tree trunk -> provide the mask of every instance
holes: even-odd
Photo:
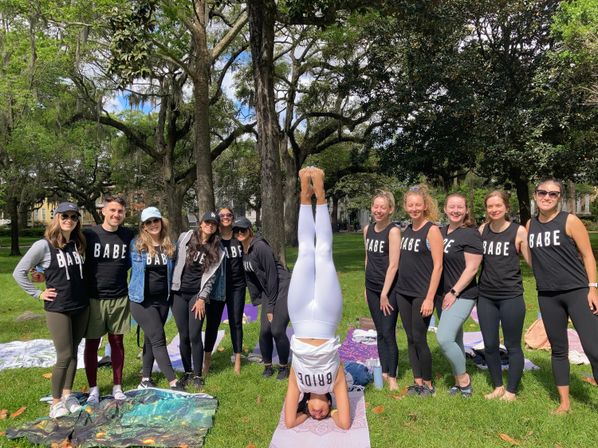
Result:
[[[209,94],[210,72],[210,55],[207,44],[207,19],[205,2],[198,1],[195,8],[197,28],[198,32],[194,41],[195,48],[193,69],[194,121],[193,125],[194,135],[194,154],[196,162],[196,195],[198,209],[200,216],[207,211],[212,211],[215,207],[212,173],[212,167],[210,137],[209,110],[210,100]]]
[[[176,185],[171,185],[165,182],[166,206],[167,215],[170,226],[170,235],[173,240],[177,238],[184,229],[185,228],[182,209],[183,205],[184,191]]]
[[[298,245],[297,235],[298,213],[299,209],[298,190],[298,169],[292,156],[285,151],[286,148],[282,148],[282,159],[286,174],[284,186],[284,216],[285,238],[286,244],[295,247]]]
[[[281,225],[281,216],[284,212],[282,194],[282,189],[279,148],[280,132],[275,106],[273,66],[274,32],[274,27],[276,16],[276,4],[274,0],[250,0],[248,4],[248,10],[251,51],[252,55],[258,137],[257,144],[261,159],[261,193],[263,233],[270,243],[283,264],[287,264],[284,249],[284,225]]]
[[[339,231],[338,220],[338,213],[339,199],[337,196],[333,196],[332,199],[332,204],[331,223],[333,232],[337,232]]]
[[[8,203],[8,208],[11,221],[11,247],[10,256],[22,256],[19,247],[19,218],[18,203],[17,198],[13,196],[9,198]]]
[[[572,214],[577,215],[576,189],[575,182],[569,180],[567,183],[566,191],[567,211]]]
[[[513,180],[516,188],[517,195],[519,208],[520,218],[520,223],[525,226],[531,217],[530,201],[529,184],[528,179],[524,175],[520,174],[518,176],[514,176]]]

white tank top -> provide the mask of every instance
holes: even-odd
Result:
[[[291,340],[292,360],[292,366],[294,370],[299,390],[304,393],[310,393],[323,394],[332,392],[335,384],[337,374],[340,364],[340,358],[338,352],[340,345],[339,336],[329,339],[323,344],[319,346],[315,346],[301,341],[293,335]]]

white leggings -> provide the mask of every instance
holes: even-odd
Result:
[[[342,294],[332,256],[332,232],[327,204],[316,205],[315,223],[311,205],[302,205],[299,211],[298,232],[299,247],[297,260],[292,273],[288,296],[288,310],[295,336],[299,338],[305,338],[328,339],[336,337],[336,330],[342,314]]]

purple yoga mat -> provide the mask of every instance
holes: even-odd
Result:
[[[245,304],[244,309],[244,315],[247,316],[247,322],[252,322],[257,320],[258,312],[258,307],[251,304]],[[223,322],[228,319],[228,311],[226,306],[224,310],[222,317],[221,322]]]
[[[356,342],[354,342],[352,337],[353,335],[354,329],[349,329],[348,333],[339,350],[339,354],[342,361],[347,362],[351,361],[365,363],[369,358],[379,359],[377,345],[368,345]]]

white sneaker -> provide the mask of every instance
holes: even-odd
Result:
[[[52,418],[57,418],[65,416],[69,414],[69,412],[62,401],[60,401],[55,404],[53,404],[50,408],[49,417]]]
[[[113,389],[113,394],[112,394],[114,399],[117,400],[121,401],[126,400],[127,397],[126,396],[123,392],[121,387],[119,386],[114,386]]]
[[[98,405],[100,400],[99,391],[97,392],[92,392],[90,393],[86,402],[87,405],[89,405],[93,406]]]
[[[80,404],[78,399],[72,394],[65,398],[63,398],[64,407],[68,410],[69,413],[74,413],[80,411],[82,407]]]

